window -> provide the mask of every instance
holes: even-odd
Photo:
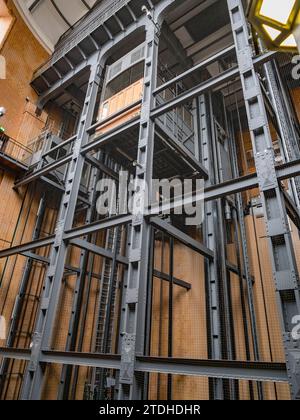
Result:
[[[126,88],[143,78],[144,74],[144,62],[141,62],[127,70],[117,77],[110,82],[106,87],[106,89],[104,101],[112,97]]]
[[[8,34],[10,29],[11,29],[13,22],[13,17],[10,12],[4,0],[0,0],[0,50],[3,45]]]

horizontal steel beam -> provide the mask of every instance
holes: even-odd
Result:
[[[188,70],[183,73],[180,74],[174,78],[158,87],[153,92],[154,95],[157,95],[167,89],[173,86],[177,83],[192,75],[196,72],[205,68],[216,61],[223,57],[227,54],[231,52],[235,52],[235,47],[236,46],[232,45],[231,46],[217,53]]]
[[[102,146],[103,147],[113,139],[118,137],[121,134],[130,129],[139,127],[140,123],[140,117],[137,117],[127,122],[110,131],[105,134],[101,135],[83,147],[81,153],[84,155],[90,152],[99,150]]]
[[[23,255],[23,256],[30,259],[43,264],[48,264],[50,263],[50,259],[46,257],[41,256],[30,252],[25,252],[21,254]]]
[[[154,119],[172,110],[177,107],[182,105],[189,101],[190,101],[211,90],[216,88],[223,84],[228,82],[240,76],[239,67],[235,67],[230,69],[215,77],[213,77],[207,81],[187,91],[173,99],[158,106],[152,110],[151,114],[151,118]],[[269,52],[254,58],[254,65],[257,66],[262,64],[268,61],[274,57],[275,52]]]
[[[85,157],[85,161],[89,164],[98,169],[103,173],[104,173],[111,178],[117,180],[119,180],[119,175],[114,171],[101,162],[95,158],[89,155],[86,155]]]
[[[69,241],[81,237],[85,236],[104,230],[123,225],[125,225],[132,222],[132,215],[123,215],[121,216],[117,216],[109,218],[99,221],[93,223],[85,226],[75,228],[64,233],[64,240]]]
[[[59,160],[47,165],[39,170],[38,170],[27,176],[21,180],[16,182],[15,184],[15,188],[19,188],[20,187],[28,184],[44,176],[58,168],[67,164],[71,162],[72,160],[72,154],[70,154]]]
[[[52,153],[53,153],[70,144],[76,140],[77,139],[77,135],[73,135],[73,136],[64,141],[56,146],[47,151],[43,154],[43,159]]]
[[[75,240],[70,241],[70,245],[72,245],[79,248],[90,252],[94,254],[105,258],[111,260],[113,260],[114,257],[113,252],[86,241],[78,239],[73,239]],[[128,265],[128,260],[125,256],[118,255],[116,259],[117,262],[124,265]]]
[[[158,373],[200,377],[248,380],[264,382],[277,382],[284,383],[288,382],[288,378],[285,364],[281,363],[247,362],[220,360],[197,360],[178,358],[168,358],[144,357],[138,356],[136,360],[135,371],[147,373]],[[93,367],[120,370],[121,355],[111,355],[87,353],[48,351],[42,351],[41,363],[46,363],[63,365]],[[24,350],[0,348],[0,356],[9,359],[23,360],[30,361],[31,350]]]
[[[70,352],[48,351],[42,351],[42,362],[45,363],[57,364],[61,365],[80,366],[100,368],[113,369],[120,370],[120,361],[121,357],[117,355],[89,354]]]
[[[204,194],[204,201],[207,202],[223,198],[243,192],[258,188],[259,184],[258,178],[256,173],[230,180],[220,184],[214,185],[205,189]],[[167,203],[166,205],[159,205],[149,208],[147,212],[147,216],[156,216],[167,211],[172,211],[180,207],[192,205],[199,201],[203,200],[203,192],[196,193],[193,195],[184,197],[176,202]],[[300,175],[300,160],[298,160],[293,162],[279,166],[276,169],[277,176],[279,181],[282,181],[296,177]]]
[[[300,232],[300,214],[298,209],[296,205],[292,200],[292,199],[289,194],[285,191],[283,191],[283,194],[286,208],[288,216],[289,216],[292,221],[298,229]]]
[[[245,191],[253,189],[258,187],[258,179],[256,173],[243,177],[228,181],[224,183],[210,187],[205,190],[204,201],[212,201],[224,197],[236,194]],[[131,215],[119,216],[93,223],[89,225],[73,229],[65,234],[64,240],[70,240],[78,238],[87,234],[96,232],[108,228],[130,223],[132,219]],[[0,251],[0,259],[8,257],[13,255],[20,254],[51,245],[54,241],[54,235],[45,238]],[[300,159],[277,167],[276,171],[279,182],[289,179],[300,176]],[[195,195],[183,198],[183,205],[189,205],[194,204],[198,201],[203,199],[202,191],[199,196]],[[146,211],[146,216],[151,217],[157,216],[163,212],[165,206],[157,206]],[[182,205],[181,199],[179,203],[171,203],[166,206],[167,209],[173,210]]]
[[[122,225],[126,225],[132,221],[132,215],[124,215],[105,219],[102,221],[98,221],[88,225],[80,227],[75,228],[65,233],[63,239],[66,241],[71,241],[84,236],[104,230]],[[0,259],[12,256],[12,255],[21,254],[32,251],[36,249],[45,247],[53,244],[55,239],[55,235],[51,235],[51,236],[16,246],[0,251]],[[120,262],[127,265],[127,259],[124,259],[124,257],[120,257]],[[84,241],[77,244],[80,247],[84,247],[88,246]]]
[[[87,132],[88,134],[92,134],[95,133],[96,130],[102,126],[107,124],[116,118],[120,116],[125,113],[126,113],[132,109],[137,107],[142,104],[142,100],[139,100],[121,109],[108,117],[104,119],[99,121],[88,128]]]
[[[193,88],[188,90],[175,98],[160,105],[153,109],[151,113],[151,118],[155,119],[175,109],[175,108],[185,104],[186,102],[190,101],[215,88],[236,78],[239,76],[239,69],[236,67],[226,71],[220,75],[212,78],[205,82]]]
[[[0,357],[7,358],[5,359],[24,360],[29,361],[31,357],[31,350],[29,349],[25,349],[7,348],[0,348]]]
[[[171,277],[171,276],[167,274],[159,272],[158,270],[154,270],[153,273],[153,277],[155,277],[161,280],[163,280],[167,282],[171,282],[173,280],[174,285],[184,288],[189,291],[190,290],[192,289],[192,285],[191,284],[179,279],[178,280],[175,276],[172,280]]]
[[[150,219],[150,223],[156,228],[177,240],[210,260],[214,259],[214,253],[202,244],[180,230],[176,228],[170,224],[157,217]]]
[[[221,361],[197,360],[144,357],[137,357],[136,367],[136,371],[151,373],[156,373],[191,376],[213,378],[234,379],[255,381],[264,382],[288,382],[288,378],[285,364],[253,362],[240,362],[223,360]]]
[[[26,253],[34,250],[52,245],[54,243],[55,235],[52,235],[41,239],[16,246],[0,251],[0,259],[9,257],[13,255]]]
[[[282,181],[296,177],[300,176],[300,158],[299,160],[293,161],[286,164],[280,166],[276,168],[277,175],[279,180]]]

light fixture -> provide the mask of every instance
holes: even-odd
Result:
[[[3,117],[6,113],[6,109],[4,107],[0,107],[0,117]]]
[[[298,30],[300,26],[300,0],[252,0],[250,5],[248,17],[254,27],[269,49],[291,52],[297,52],[300,48],[300,31]]]

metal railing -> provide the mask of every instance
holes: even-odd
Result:
[[[0,137],[0,155],[9,157],[11,159],[26,166],[29,160],[32,155],[32,150],[6,135],[7,134],[1,134]]]

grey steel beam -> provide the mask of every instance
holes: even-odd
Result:
[[[47,258],[30,252],[29,252],[22,253],[23,256],[31,260],[42,263],[43,264],[49,264],[50,260]]]
[[[288,216],[289,216],[292,221],[298,229],[300,232],[300,215],[299,210],[295,203],[292,199],[288,192],[284,191],[283,190],[283,194],[286,208]]]
[[[121,357],[117,355],[108,355],[96,354],[90,353],[90,354],[71,352],[47,351],[42,351],[41,363],[48,363],[73,366],[81,366],[98,368],[113,369],[120,370],[120,361]]]
[[[215,258],[214,263],[217,269],[217,280],[216,284],[218,289],[218,304],[221,311],[220,323],[221,343],[222,343],[221,350],[222,358],[233,360],[235,357],[235,340],[234,329],[232,325],[231,287],[228,281],[228,270],[226,265],[227,253],[225,239],[224,202],[220,198],[214,203],[208,203],[216,207],[213,210],[215,221],[214,225],[215,253]],[[210,180],[214,180],[217,183],[224,182],[223,165],[221,155],[220,144],[217,137],[215,123],[215,119],[212,92],[207,93],[207,105],[210,141],[209,143],[211,150],[211,165]],[[237,392],[233,381],[223,382],[224,395],[227,393],[230,399],[236,399]],[[207,212],[207,219],[211,218]]]
[[[290,162],[281,166],[276,168],[277,176],[278,176],[278,180],[281,181],[295,177],[296,177],[300,175],[300,159],[296,161]]]
[[[28,349],[23,349],[9,348],[1,347],[0,350],[0,357],[3,357],[4,359],[23,360],[30,361],[31,355],[31,351]]]
[[[33,250],[41,248],[46,247],[53,244],[54,243],[55,235],[51,235],[46,238],[44,238],[16,246],[0,251],[0,259],[9,257],[13,255],[20,254],[33,251]]]
[[[72,245],[79,248],[90,252],[96,255],[112,260],[113,258],[113,252],[106,249],[98,246],[87,241],[76,239],[74,240],[70,241],[70,245]],[[116,260],[119,263],[124,265],[128,265],[128,260],[125,256],[117,255]]]
[[[208,66],[224,57],[226,55],[235,51],[235,47],[236,46],[232,45],[231,46],[217,53],[188,70],[183,73],[180,74],[169,81],[163,84],[154,90],[153,95],[157,95],[162,92],[178,83],[188,77],[192,75],[196,72],[203,69],[207,68]]]
[[[85,157],[85,161],[91,165],[96,168],[103,173],[112,178],[116,180],[119,180],[119,175],[115,172],[109,168],[97,159],[92,156],[86,155]]]
[[[181,158],[185,159],[194,170],[198,171],[199,177],[203,177],[206,181],[208,178],[208,173],[200,161],[196,159],[196,157],[186,148],[183,145],[175,136],[175,135],[171,137],[171,132],[169,135],[164,133],[163,125],[160,121],[156,121],[156,126],[159,130],[157,133],[165,142],[179,154]]]
[[[240,278],[241,301],[242,311],[243,311],[245,343],[247,360],[251,360],[251,354],[250,349],[252,344],[254,360],[259,361],[260,357],[259,334],[258,334],[253,287],[254,282],[251,272],[250,256],[248,247],[247,232],[245,218],[243,198],[241,192],[235,196],[235,208],[231,210],[234,226],[234,231],[236,246],[237,263],[239,267],[239,271],[238,275]],[[228,119],[226,119],[227,129],[230,134],[229,148],[231,153],[232,167],[232,172],[234,177],[239,177],[239,169],[237,148],[233,126],[229,124]],[[250,319],[250,329],[248,326],[248,321],[246,313],[244,290],[244,278],[247,289],[247,297]],[[258,391],[259,399],[263,400],[263,390],[260,384],[258,384]],[[251,396],[253,397],[253,384],[249,383],[249,387]],[[249,335],[249,331],[251,331],[251,338]]]
[[[154,206],[148,209],[146,213],[149,216],[156,216],[163,213],[166,210],[173,210],[184,205],[191,205],[196,203],[196,202],[204,199],[205,202],[213,201],[219,198],[224,198],[242,192],[248,191],[259,187],[259,180],[257,174],[253,173],[242,177],[238,177],[220,184],[208,186],[205,189],[203,198],[203,192],[197,193],[191,196],[186,196],[181,200],[169,203],[165,205]],[[284,181],[300,175],[300,160],[292,162],[276,167],[276,172],[278,181]]]
[[[58,151],[66,146],[71,144],[72,143],[76,140],[76,135],[74,135],[61,143],[45,152],[42,157],[45,158],[51,154]]]
[[[67,87],[71,85],[75,78],[86,71],[94,60],[95,56],[98,52],[88,59],[81,63],[77,67],[70,69],[72,70],[66,74],[63,78],[54,83],[49,89],[40,96],[38,104],[38,107],[42,109],[49,101],[57,96],[60,92],[64,92]]]
[[[63,185],[57,183],[50,179],[45,176],[42,176],[40,179],[40,181],[44,182],[46,184],[51,187],[56,189],[62,192],[66,191]]]
[[[293,399],[300,399],[300,342],[295,341],[292,336],[293,318],[300,314],[300,301],[299,276],[295,253],[281,187],[278,181],[276,171],[273,144],[259,79],[256,73],[252,52],[252,48],[248,40],[248,29],[243,7],[242,0],[227,0],[237,54],[239,69],[243,90],[254,155],[265,219],[276,292],[281,323],[288,375]]]
[[[158,358],[137,356],[136,365],[136,372],[147,373],[161,373],[177,375],[201,377],[231,379],[250,380],[265,382],[287,383],[288,379],[284,363],[247,362],[215,360],[197,360],[169,358]],[[121,364],[121,355],[111,355],[87,353],[48,351],[42,350],[40,363],[47,364],[66,365],[120,370]],[[30,350],[17,349],[11,348],[0,348],[0,356],[10,359],[30,361]]]
[[[210,186],[205,189],[204,199],[206,202],[215,200],[219,198],[258,188],[259,181],[256,173],[238,178],[216,185]],[[64,237],[65,240],[72,240],[84,235],[88,232],[93,233],[120,224],[127,224],[131,222],[132,216],[127,215],[123,216],[117,216],[117,221],[113,218],[93,223],[89,225],[73,229],[67,232]],[[44,238],[0,251],[0,259],[14,255],[29,252],[36,249],[51,245],[54,241],[54,235]],[[287,180],[300,175],[300,160],[276,167],[277,177],[279,181]],[[146,211],[146,216],[151,217],[160,215],[164,211],[164,206],[156,206]],[[203,192],[199,196],[195,195],[188,197],[184,197],[183,202],[184,205],[195,204],[199,200],[203,200]],[[181,200],[180,203],[172,203],[165,206],[169,209],[173,210],[182,205]]]
[[[183,232],[160,218],[156,217],[150,219],[150,223],[155,227],[161,231],[166,233],[168,235],[189,247],[191,249],[211,260],[214,258],[214,252],[209,249],[205,246],[196,240],[195,240],[188,235]]]
[[[79,266],[79,272],[77,273],[75,285],[73,292],[73,297],[71,309],[71,313],[69,321],[68,332],[65,348],[66,351],[74,351],[76,350],[78,330],[82,313],[82,305],[87,275],[87,269],[90,254],[89,250],[94,244],[87,241],[96,240],[96,235],[90,235],[79,241],[78,245],[81,250]],[[91,204],[86,213],[85,218],[85,223],[91,223],[91,222],[95,216],[95,208],[97,196],[96,186],[99,175],[98,168],[93,168],[90,173],[88,185],[88,193],[91,200]],[[57,396],[57,400],[69,399],[70,386],[73,368],[69,365],[64,365],[61,372]],[[91,272],[93,269],[93,263],[90,267]],[[98,157],[100,158],[100,153],[98,153]]]
[[[184,281],[176,278],[174,276],[173,281],[175,286],[176,285],[185,289],[188,291],[192,289],[192,285],[191,284]],[[157,270],[153,270],[153,277],[169,282],[171,281],[170,275],[163,273],[162,273]]]
[[[108,117],[99,121],[87,129],[89,130],[87,130],[89,134],[94,134],[96,130],[102,126],[107,124],[123,114],[128,112],[134,108],[135,108],[140,105],[141,105],[142,101],[140,100],[137,101],[123,108],[112,114]]]
[[[105,134],[99,136],[99,137],[92,141],[82,148],[82,154],[86,154],[90,152],[99,150],[102,146],[103,147],[111,141],[111,140],[124,133],[128,130],[139,126],[140,120],[139,116],[135,118],[130,120],[130,121],[123,124]]]

